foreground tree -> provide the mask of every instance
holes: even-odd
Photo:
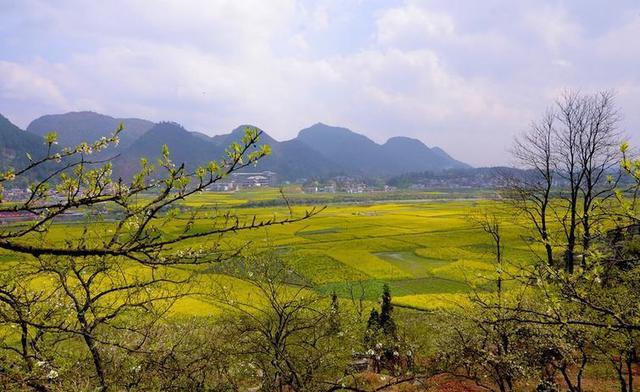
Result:
[[[533,228],[538,240],[545,246],[547,264],[554,265],[553,246],[562,247],[564,267],[567,272],[573,273],[577,255],[581,255],[581,267],[585,267],[593,236],[593,229],[603,215],[601,204],[613,195],[620,177],[617,168],[621,157],[618,148],[621,142],[618,127],[619,117],[612,92],[603,92],[587,95],[576,92],[566,92],[556,103],[555,107],[547,112],[539,122],[533,124],[530,130],[516,140],[513,151],[518,166],[528,171],[523,176],[509,177],[503,192],[504,197],[525,216]],[[552,226],[559,226],[560,232],[555,236],[552,232]]]
[[[593,203],[602,204],[603,218],[589,222],[591,233],[588,246],[590,256],[579,270],[574,271],[554,268],[546,263],[540,263],[519,270],[517,274],[517,292],[526,293],[525,301],[489,306],[489,311],[507,311],[509,322],[514,323],[513,328],[526,328],[533,332],[536,340],[545,342],[548,348],[543,363],[560,373],[569,391],[582,391],[584,375],[591,363],[608,364],[618,381],[620,392],[630,392],[634,390],[634,374],[639,361],[638,357],[640,326],[637,304],[640,276],[640,230],[637,197],[640,186],[640,163],[628,157],[628,146],[624,143],[619,151],[622,156],[621,167],[625,173],[625,183],[630,185],[615,191],[616,201],[612,200],[609,193],[600,193]],[[486,304],[481,309],[487,310]],[[529,348],[528,353],[535,351]]]
[[[394,318],[394,308],[392,304],[391,292],[389,286],[385,283],[382,290],[382,295],[380,301],[380,312],[376,308],[371,309],[370,315],[367,321],[363,341],[367,356],[370,362],[372,362],[374,371],[379,372],[383,370],[387,370],[397,375],[403,370],[408,370],[411,366],[412,359],[411,346],[407,339],[403,339],[399,336],[398,327]],[[406,356],[399,353],[408,352]]]
[[[356,330],[351,325],[350,318],[340,313],[336,297],[328,298],[320,296],[312,291],[310,287],[300,283],[300,278],[283,260],[272,254],[258,254],[226,265],[223,270],[228,275],[213,283],[211,298],[222,306],[226,314],[225,321],[234,331],[236,348],[229,353],[239,361],[250,365],[255,371],[247,380],[253,380],[261,390],[272,391],[294,390],[299,391],[329,391],[336,385],[340,385],[351,360],[351,352],[348,348],[353,347]],[[243,279],[234,281],[229,275]]]
[[[457,377],[469,380],[485,389],[503,392],[518,390],[518,382],[526,377],[532,376],[529,372],[532,368],[533,345],[528,344],[530,331],[512,320],[512,314],[509,310],[510,306],[518,306],[524,297],[507,295],[505,285],[506,272],[504,258],[504,247],[500,219],[494,214],[483,212],[472,218],[476,226],[484,232],[492,242],[495,259],[495,274],[485,277],[479,286],[490,286],[491,291],[476,289],[469,296],[470,305],[465,305],[458,311],[448,313],[445,320],[447,320],[446,333],[441,334],[438,360],[443,370]],[[526,356],[524,350],[531,350]]]
[[[189,293],[189,285],[199,267],[227,260],[238,253],[238,249],[223,247],[223,236],[240,231],[293,222],[313,216],[319,209],[278,217],[242,219],[228,211],[187,210],[179,204],[236,171],[254,164],[270,153],[268,146],[258,146],[260,131],[248,128],[241,142],[230,145],[223,159],[192,169],[173,163],[166,145],[156,165],[142,158],[140,170],[128,181],[112,178],[110,161],[91,161],[91,155],[118,143],[121,127],[111,136],[90,144],[84,143],[74,148],[57,149],[55,133],[46,136],[46,154],[38,157],[28,156],[29,164],[21,168],[5,168],[0,175],[0,186],[6,187],[24,177],[30,180],[30,194],[26,200],[0,203],[0,212],[16,214],[28,220],[10,225],[4,225],[0,231],[0,249],[11,252],[14,260],[3,264],[0,274],[0,313],[3,327],[2,354],[3,363],[22,365],[5,367],[1,375],[5,384],[26,385],[42,390],[52,383],[76,382],[69,375],[84,370],[75,368],[74,363],[91,363],[94,377],[86,382],[105,390],[121,381],[116,373],[109,374],[114,350],[135,354],[143,354],[156,327],[173,302]],[[70,213],[83,216],[62,238],[58,224]]]
[[[621,142],[617,126],[619,119],[612,92],[601,92],[590,96],[571,92],[565,94],[558,103],[558,118],[562,126],[555,129],[555,139],[559,146],[557,153],[558,159],[558,173],[568,184],[567,191],[560,195],[568,202],[562,221],[566,238],[565,261],[565,269],[571,273],[574,269],[578,226],[582,226],[582,265],[584,266],[591,242],[593,221],[597,218],[597,201],[610,196],[617,183],[607,178],[612,169],[618,167],[620,160],[618,147]]]
[[[555,114],[549,110],[538,123],[533,123],[529,131],[525,133],[515,141],[512,153],[518,166],[530,172],[524,177],[507,176],[507,181],[502,193],[505,198],[517,211],[521,212],[533,227],[540,241],[544,246],[546,254],[546,262],[550,265],[554,265],[553,246],[549,221],[552,207],[551,202],[556,172],[553,142],[554,126],[556,119]]]

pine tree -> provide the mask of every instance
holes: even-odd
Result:
[[[367,323],[367,329],[377,329],[378,326],[379,328],[380,322],[380,317],[378,311],[374,308],[373,307],[370,313],[370,316]]]
[[[329,323],[329,328],[331,333],[337,333],[340,331],[339,308],[338,298],[334,290],[331,296],[330,318]]]
[[[380,327],[388,338],[395,339],[396,337],[396,326],[394,321],[392,317],[393,307],[391,300],[391,296],[389,286],[386,284],[384,284],[383,289],[382,302],[381,307],[381,311],[379,317],[379,325]]]
[[[376,342],[374,341],[379,333],[380,327],[380,319],[378,311],[374,308],[372,308],[369,318],[367,322],[367,327],[364,336],[364,344],[367,349],[373,348]]]

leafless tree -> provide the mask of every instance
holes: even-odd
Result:
[[[591,95],[571,91],[563,94],[549,111],[523,135],[515,141],[512,153],[518,165],[528,171],[522,176],[509,179],[503,193],[506,199],[528,218],[545,248],[547,265],[552,265],[554,261],[554,246],[557,241],[549,229],[556,224],[561,226],[564,267],[571,274],[575,269],[576,256],[581,254],[582,266],[586,268],[586,261],[593,235],[594,222],[602,216],[600,209],[602,202],[613,195],[621,172],[616,170],[621,158],[619,148],[621,135],[617,127],[619,119],[612,92],[601,92]]]
[[[580,189],[584,176],[584,171],[580,164],[580,148],[581,135],[586,132],[589,113],[587,102],[576,92],[566,92],[557,102],[557,117],[561,125],[555,128],[554,139],[558,146],[555,153],[557,157],[557,173],[567,182],[567,191],[562,193],[562,197],[566,202],[566,209],[562,214],[560,221],[562,224],[566,240],[564,255],[565,270],[573,274],[578,225],[578,216]]]
[[[611,196],[618,183],[620,176],[619,166],[621,157],[620,149],[621,135],[618,129],[618,124],[620,117],[615,106],[613,92],[600,92],[590,97],[586,97],[588,109],[588,120],[587,127],[584,133],[580,135],[580,151],[579,158],[580,166],[584,172],[584,178],[580,188],[582,196],[582,212],[581,219],[583,232],[582,237],[582,244],[583,248],[582,261],[583,267],[585,267],[586,256],[592,240],[592,229],[594,222],[599,218],[597,205]]]
[[[578,239],[578,228],[582,227],[582,263],[584,267],[592,236],[592,227],[597,200],[610,196],[618,181],[607,178],[614,167],[620,163],[620,157],[618,147],[621,142],[617,126],[619,119],[612,92],[602,92],[592,95],[585,95],[578,92],[567,92],[557,101],[557,117],[561,125],[555,128],[555,140],[558,147],[556,151],[558,162],[557,173],[567,181],[566,191],[561,194],[567,205],[561,221],[566,236],[565,261],[565,269],[569,272],[573,272],[575,264],[576,247]]]
[[[552,241],[548,221],[551,207],[552,191],[554,186],[555,174],[554,149],[553,144],[554,126],[556,119],[555,114],[549,110],[540,121],[532,124],[530,130],[515,140],[512,153],[519,167],[527,171],[526,176],[509,176],[502,193],[506,200],[519,211],[523,213],[535,230],[545,248],[547,264],[552,265],[554,261]]]
[[[504,245],[502,239],[501,220],[494,214],[486,212],[482,212],[471,217],[471,219],[475,224],[478,227],[491,238],[494,251],[497,275],[496,282],[496,287],[498,295],[501,296],[503,288],[502,285],[504,269],[503,262],[503,257]]]

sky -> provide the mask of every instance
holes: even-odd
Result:
[[[458,159],[477,166],[510,164],[509,148],[515,135],[524,131],[567,89],[590,93],[601,90],[614,90],[622,118],[620,128],[636,146],[640,141],[640,0],[576,0],[572,1],[512,0],[381,1],[377,0],[130,0],[90,1],[78,0],[0,0],[0,113],[24,128],[34,119],[44,114],[91,110],[117,117],[138,117],[156,121],[176,121],[189,130],[212,135],[226,133],[240,124],[255,124],[280,141],[293,138],[299,130],[318,122],[347,127],[380,143],[393,136],[415,137],[429,146],[439,146]]]

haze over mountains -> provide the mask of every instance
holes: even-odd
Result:
[[[140,157],[155,158],[159,156],[163,145],[168,144],[174,162],[184,163],[190,168],[222,157],[225,149],[231,142],[239,140],[242,136],[245,125],[241,125],[228,134],[211,136],[196,132],[191,132],[176,123],[168,122],[155,123],[135,118],[120,119],[92,112],[73,112],[65,114],[46,115],[32,121],[24,132],[4,117],[0,117],[0,165],[18,166],[26,157],[25,152],[44,153],[42,136],[51,131],[58,132],[60,146],[72,146],[84,141],[90,142],[111,133],[122,122],[125,126],[120,145],[109,153],[117,156],[114,160],[115,175],[128,176],[138,168]],[[454,159],[438,147],[429,148],[419,140],[405,137],[393,137],[383,144],[378,144],[365,136],[344,128],[319,123],[300,131],[296,138],[284,141],[277,141],[264,132],[260,142],[272,146],[272,155],[262,160],[254,170],[270,170],[276,172],[281,180],[293,180],[301,178],[321,178],[339,175],[371,177],[387,177],[409,172],[467,168],[471,166]]]

